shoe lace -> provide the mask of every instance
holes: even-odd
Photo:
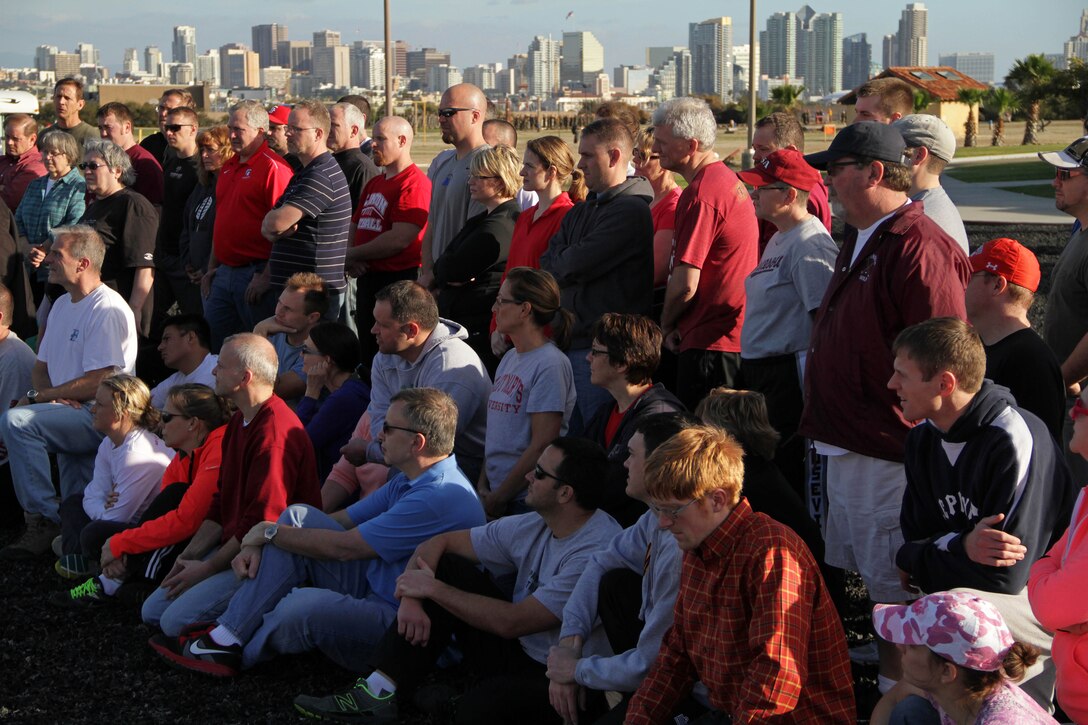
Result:
[[[70,597],[74,600],[83,598],[96,597],[98,594],[98,585],[94,578],[90,578],[82,584],[70,590]]]

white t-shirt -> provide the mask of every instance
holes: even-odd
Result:
[[[155,408],[162,410],[166,402],[169,391],[175,386],[190,383],[197,383],[205,385],[213,389],[215,388],[215,378],[212,371],[217,362],[217,355],[208,353],[198,367],[187,375],[180,371],[176,372],[164,380],[151,391],[151,402]]]
[[[133,313],[126,301],[115,291],[102,284],[77,303],[73,303],[69,293],[56,300],[49,314],[46,334],[39,344],[38,359],[47,364],[50,381],[55,387],[78,378],[90,371],[111,367],[130,374],[134,373],[137,349],[137,336]]]
[[[175,454],[158,436],[142,428],[134,428],[126,437],[120,446],[115,446],[108,436],[102,439],[96,456],[93,477],[84,490],[83,507],[88,516],[93,520],[113,521],[123,523],[135,523],[147,508],[159,490],[164,472]],[[105,508],[107,497],[115,490],[119,496],[117,502],[110,508]]]

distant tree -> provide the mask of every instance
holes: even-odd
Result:
[[[1057,110],[1066,112],[1061,117],[1075,117],[1081,119],[1088,119],[1088,64],[1079,59],[1071,58],[1067,69],[1055,72],[1052,84],[1053,92],[1050,100],[1056,100],[1059,96],[1062,101],[1061,108]],[[1048,111],[1052,105],[1048,102]]]
[[[1052,81],[1056,72],[1052,63],[1041,54],[1032,54],[1021,60],[1017,60],[1005,79],[1005,84],[1016,96],[1020,106],[1026,111],[1027,120],[1022,145],[1039,144],[1038,136],[1042,128],[1041,105],[1052,89]]]
[[[1019,108],[1019,103],[1015,94],[1006,88],[993,88],[986,92],[983,105],[988,112],[994,115],[993,135],[991,141],[991,146],[1001,146],[1004,142],[1004,133],[1005,117]]]
[[[933,96],[924,90],[919,90],[915,89],[913,93],[913,113],[918,114],[924,113],[935,100]]]
[[[788,112],[793,112],[800,103],[800,98],[805,90],[805,86],[797,86],[786,84],[771,89],[771,100],[780,110]]]
[[[980,89],[968,88],[959,88],[957,95],[959,101],[968,105],[968,115],[965,124],[965,147],[972,147],[977,145],[978,122],[978,108],[984,98],[986,92]]]

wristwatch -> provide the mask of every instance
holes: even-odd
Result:
[[[278,524],[272,524],[266,528],[264,532],[264,537],[267,543],[273,543],[273,540],[276,535],[278,531]]]
[[[32,388],[26,392],[25,396],[30,403],[34,403],[39,396],[39,391]]]

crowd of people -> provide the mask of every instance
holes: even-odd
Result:
[[[1037,258],[1015,239],[992,239],[969,255],[964,223],[939,182],[957,141],[939,117],[913,114],[910,87],[880,79],[858,88],[857,117],[822,151],[805,155],[804,129],[792,114],[773,113],[755,124],[753,169],[735,172],[714,153],[718,125],[705,101],[686,97],[662,103],[645,127],[633,107],[610,101],[579,131],[576,154],[556,135],[532,139],[519,153],[516,127],[490,115],[484,93],[468,83],[447,88],[437,110],[445,149],[422,171],[412,156],[413,126],[396,115],[374,122],[365,97],[267,107],[248,99],[231,107],[225,125],[201,129],[191,96],[173,89],[160,99],[160,131],[136,144],[129,108],[113,102],[98,109],[98,132],[80,119],[83,86],[63,78],[53,92],[58,121],[46,130],[28,115],[8,116],[0,172],[0,363],[0,517],[24,529],[0,554],[0,564],[55,554],[54,570],[74,585],[49,599],[55,607],[106,612],[114,602],[138,603],[152,650],[173,666],[226,678],[283,654],[318,651],[359,678],[351,689],[297,696],[299,714],[344,722],[398,723],[405,697],[463,723],[856,722],[852,660],[869,657],[880,673],[874,723],[1051,723],[1057,706],[1074,721],[1088,722],[1088,677],[1080,650],[1088,625],[1078,586],[1088,554],[1082,488],[1088,455],[1088,266],[1088,136],[1040,159],[1055,168],[1056,205],[1078,221],[1054,271],[1042,337],[1027,320],[1041,276]],[[846,571],[859,572],[873,606],[874,651],[848,650],[842,623]],[[474,675],[458,692],[427,676],[457,661]],[[831,237],[832,200],[846,225],[840,242]]]

